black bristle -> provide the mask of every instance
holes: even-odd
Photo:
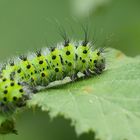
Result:
[[[64,47],[68,46],[70,41],[66,32],[63,26],[60,26],[59,29],[59,33],[62,38],[63,38],[64,42]]]
[[[99,53],[104,53],[105,52],[105,48],[99,48]]]
[[[19,58],[24,61],[27,61],[27,56],[24,55],[20,55]]]
[[[82,27],[82,29],[84,33],[84,42],[83,40],[82,45],[86,47],[89,41],[89,29],[88,25],[81,25]]]
[[[81,43],[83,44],[81,45],[86,47],[88,43],[88,42],[89,41],[85,40]]]
[[[68,39],[64,41],[64,47],[69,46],[69,41],[70,43],[69,39]]]
[[[52,53],[55,49],[55,47],[51,47],[50,50]]]
[[[6,69],[7,64],[5,62],[3,65],[2,63],[1,71]]]
[[[14,61],[9,61],[10,66],[14,66]]]
[[[40,57],[41,55],[41,49],[40,49],[35,52],[35,53],[37,57]]]

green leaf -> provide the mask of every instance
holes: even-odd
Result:
[[[72,124],[75,128],[78,135],[87,132],[91,131],[95,132],[96,138],[100,138],[102,140],[140,140],[140,61],[139,57],[133,58],[127,57],[119,51],[108,49],[106,53],[106,70],[101,75],[84,79],[84,78],[77,81],[59,86],[53,87],[45,90],[33,96],[33,99],[28,102],[28,106],[31,107],[38,106],[44,111],[49,111],[51,118],[61,115],[67,119],[71,119]]]

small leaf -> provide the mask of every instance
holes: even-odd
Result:
[[[16,129],[15,131],[15,123],[13,119],[9,118],[10,119],[4,119],[2,123],[1,121],[0,130],[0,134],[4,134],[3,135],[11,133],[14,134],[18,135],[16,134],[18,134]]]
[[[81,80],[59,86],[53,88],[47,89],[33,96],[33,99],[28,102],[29,107],[39,106],[44,111],[49,111],[51,117],[56,117],[57,115],[61,115],[68,119],[72,119],[72,125],[75,127],[77,134],[80,134],[91,131],[95,132],[97,138],[99,138],[102,140],[139,140],[140,138],[140,61],[139,57],[133,58],[127,57],[122,53],[113,49],[108,49],[106,56],[106,70],[102,74],[95,77],[86,78],[82,78]]]

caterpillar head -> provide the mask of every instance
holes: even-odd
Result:
[[[102,72],[105,68],[105,58],[103,56],[99,56],[97,60],[97,64],[96,62],[95,67],[99,72]]]
[[[20,107],[25,105],[27,98],[27,97],[29,98],[28,92],[27,91],[27,87],[25,88],[21,83],[14,81],[11,79],[6,78],[2,78],[1,80],[0,78],[0,93],[1,91],[0,96],[0,112],[14,111],[17,106]]]

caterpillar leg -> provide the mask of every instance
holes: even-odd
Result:
[[[101,74],[102,72],[100,69],[96,68],[94,70],[94,74],[97,75]]]
[[[93,73],[88,69],[84,71],[85,76],[90,77]]]
[[[78,79],[78,75],[77,74],[78,73],[74,74],[69,78],[73,81],[76,81],[74,80]]]
[[[29,86],[29,90],[34,94],[35,94],[39,91],[38,90],[35,86],[31,86],[30,88]]]
[[[103,65],[99,65],[97,68],[96,66],[94,70],[95,74],[101,74],[105,68],[105,66]]]

